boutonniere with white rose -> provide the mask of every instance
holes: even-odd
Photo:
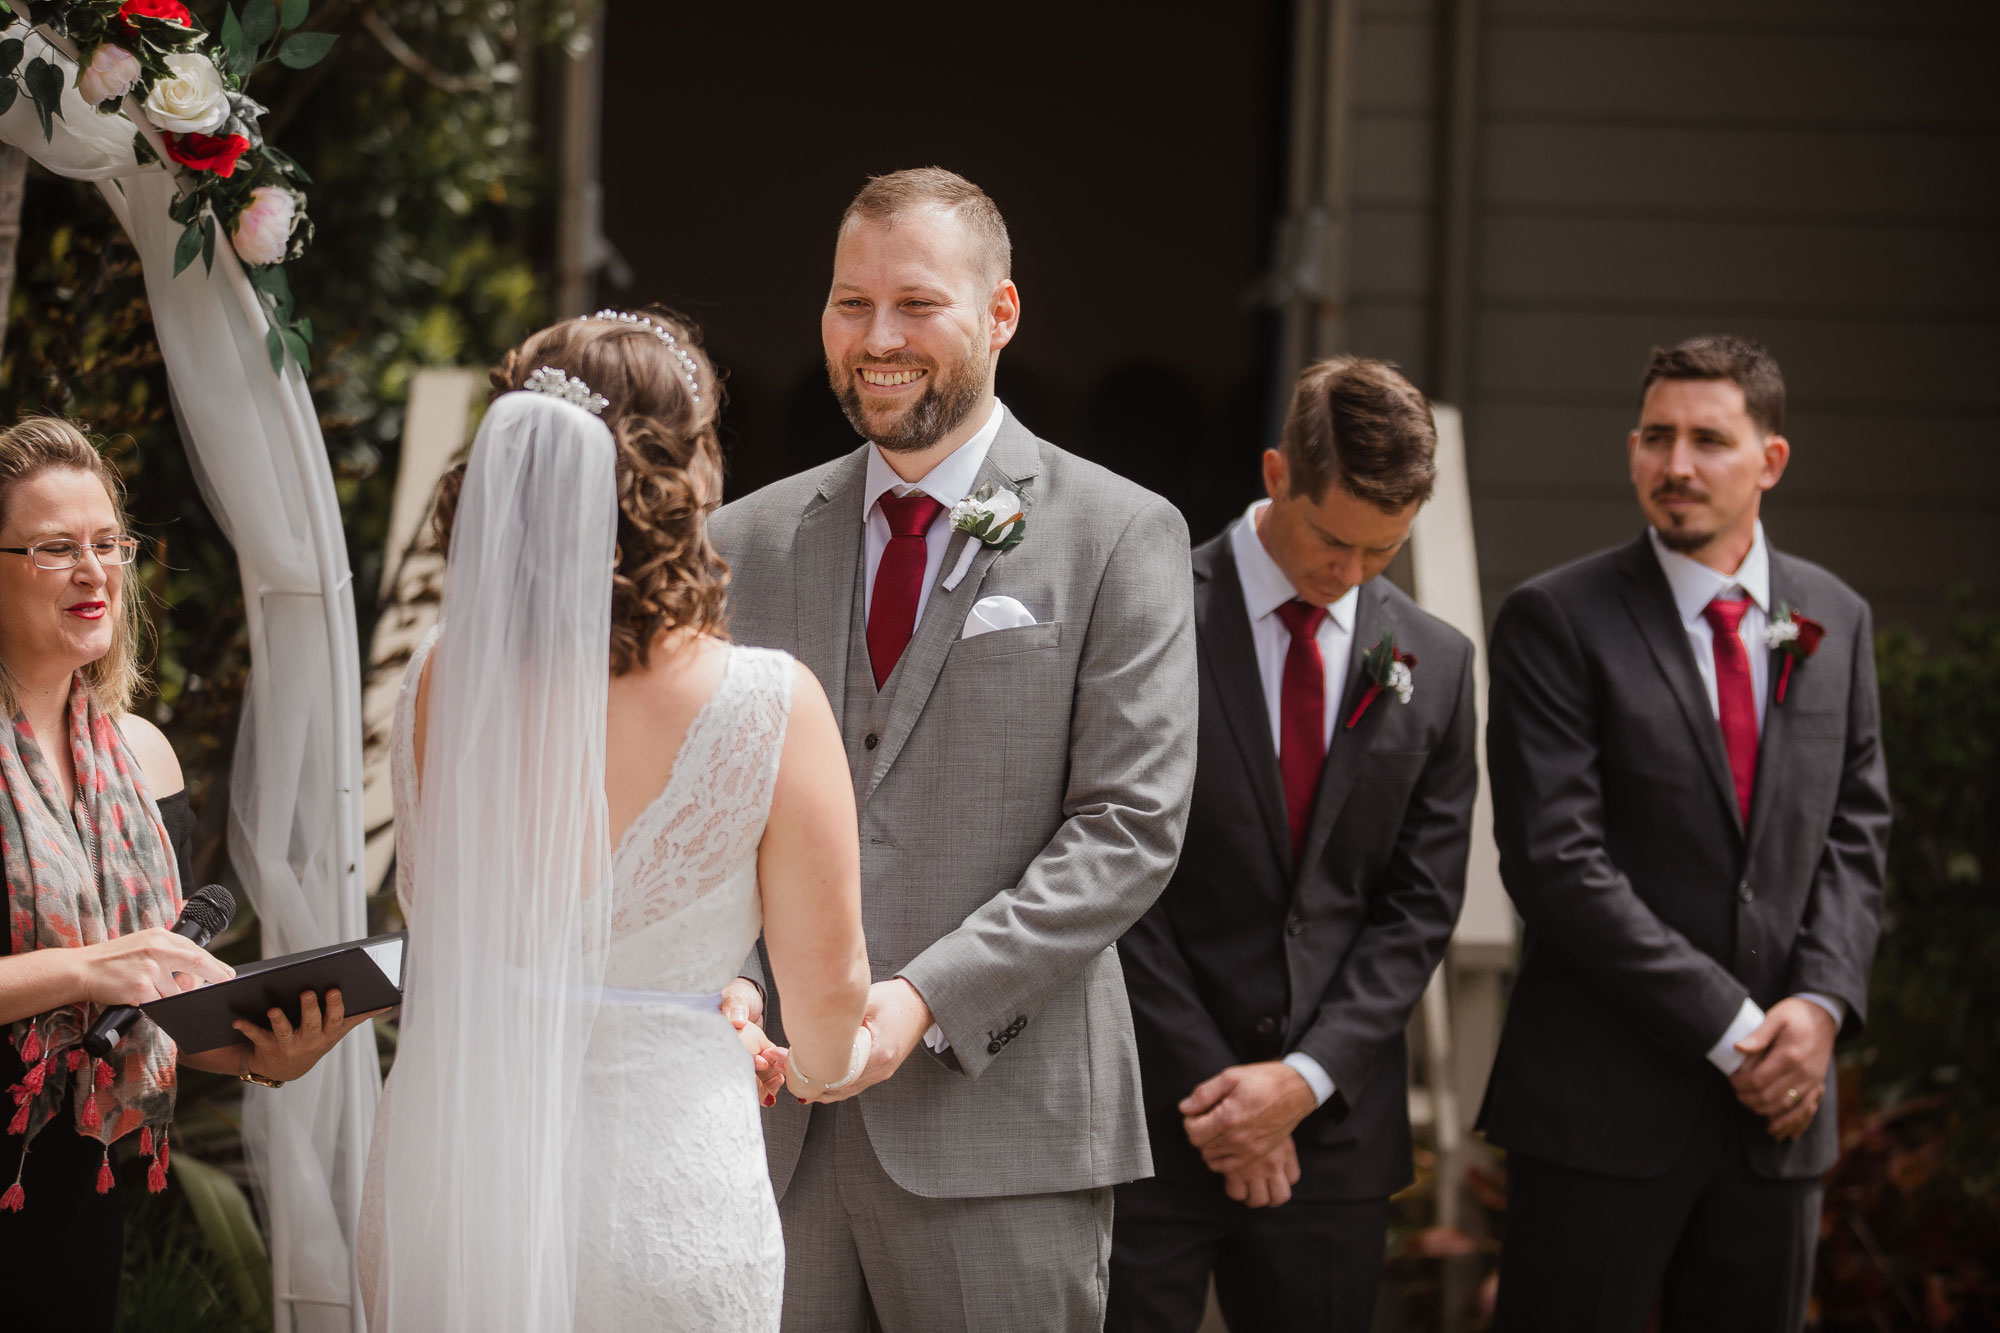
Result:
[[[1400,703],[1407,704],[1413,695],[1414,687],[1413,671],[1417,664],[1417,658],[1398,649],[1395,643],[1394,630],[1385,631],[1376,644],[1364,654],[1362,661],[1363,676],[1370,683],[1344,726],[1351,731],[1377,698],[1385,692],[1394,692]]]
[[[952,530],[969,534],[956,566],[941,586],[945,592],[953,591],[964,579],[977,552],[984,547],[1003,552],[1012,550],[1025,540],[1029,500],[1026,492],[997,488],[989,483],[951,508],[949,518]]]
[[[1816,651],[1826,632],[1823,624],[1806,617],[1780,600],[1765,630],[1764,637],[1766,649],[1783,653],[1784,660],[1774,695],[1774,702],[1783,703],[1794,665],[1811,657]]]

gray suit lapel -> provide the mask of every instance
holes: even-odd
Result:
[[[1272,746],[1270,722],[1247,609],[1229,539],[1231,528],[1196,556],[1195,600],[1199,649],[1215,679],[1223,717],[1240,753],[1278,865],[1289,868],[1290,855],[1288,824],[1278,757]]]
[[[946,655],[960,633],[986,575],[1001,553],[993,548],[980,548],[963,580],[948,593],[943,586],[957,565],[969,536],[954,533],[936,584],[930,592],[919,624],[885,687],[894,691],[889,718],[882,735],[867,794],[871,796],[903,748],[936,683]],[[1009,414],[1004,419],[975,482],[975,490],[986,484],[1012,489],[1038,474],[1040,462],[1036,439]],[[1034,527],[1034,509],[1030,507],[1026,541],[1047,540],[1051,535]]]
[[[1346,726],[1365,689],[1363,659],[1390,626],[1387,600],[1376,578],[1360,588],[1347,673],[1336,712],[1331,746],[1322,774],[1300,861],[1294,869],[1294,882],[1303,878],[1304,869],[1317,863],[1326,846],[1333,827],[1359,775],[1361,757],[1367,748],[1366,737],[1378,709],[1398,701],[1387,695],[1378,698],[1351,732]]]
[[[1665,577],[1644,533],[1623,551],[1619,563],[1623,579],[1621,594],[1654,660],[1667,681],[1710,776],[1739,835],[1744,833],[1740,808],[1718,724],[1708,702],[1688,638]]]
[[[794,540],[797,654],[821,682],[844,733],[849,637],[862,544],[861,500],[866,474],[865,446],[838,462],[821,483],[820,500],[804,513]]]
[[[1776,789],[1791,761],[1787,752],[1792,738],[1790,719],[1793,709],[1777,702],[1777,689],[1785,659],[1777,649],[1767,649],[1766,710],[1760,737],[1747,844],[1753,852],[1772,818],[1771,809],[1777,799]],[[1774,614],[1780,603],[1796,607],[1798,596],[1788,563],[1774,551],[1770,553],[1770,611]]]

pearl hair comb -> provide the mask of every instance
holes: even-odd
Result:
[[[696,404],[700,403],[697,363],[671,331],[645,316],[612,309],[605,309],[583,318],[610,321],[648,329],[665,344],[682,366],[691,397]]]
[[[609,404],[608,399],[596,393],[582,380],[568,375],[564,370],[545,366],[535,371],[523,384],[524,389],[558,398],[595,415],[600,415]]]

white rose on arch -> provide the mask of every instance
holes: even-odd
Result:
[[[164,57],[170,74],[156,81],[144,104],[146,112],[158,128],[169,132],[211,134],[223,126],[230,114],[229,94],[219,71],[207,57],[197,53],[177,53]]]
[[[295,191],[276,186],[261,186],[252,190],[248,202],[231,225],[231,242],[240,259],[247,265],[263,266],[281,263],[288,257],[294,232],[302,215],[302,199]]]
[[[95,49],[88,64],[79,74],[77,85],[79,95],[90,105],[103,109],[106,103],[116,102],[126,96],[137,83],[142,73],[140,63],[130,52],[110,43],[103,43]]]

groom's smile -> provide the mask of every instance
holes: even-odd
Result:
[[[915,384],[927,377],[929,373],[927,369],[882,369],[863,367],[856,372],[863,383],[873,388],[893,392]]]
[[[833,274],[821,325],[830,385],[852,427],[885,453],[913,460],[951,452],[990,415],[994,366],[999,350],[1010,340],[1018,317],[1018,297],[999,257],[982,244],[949,209],[922,208],[891,218],[854,217],[843,224],[837,241]]]

